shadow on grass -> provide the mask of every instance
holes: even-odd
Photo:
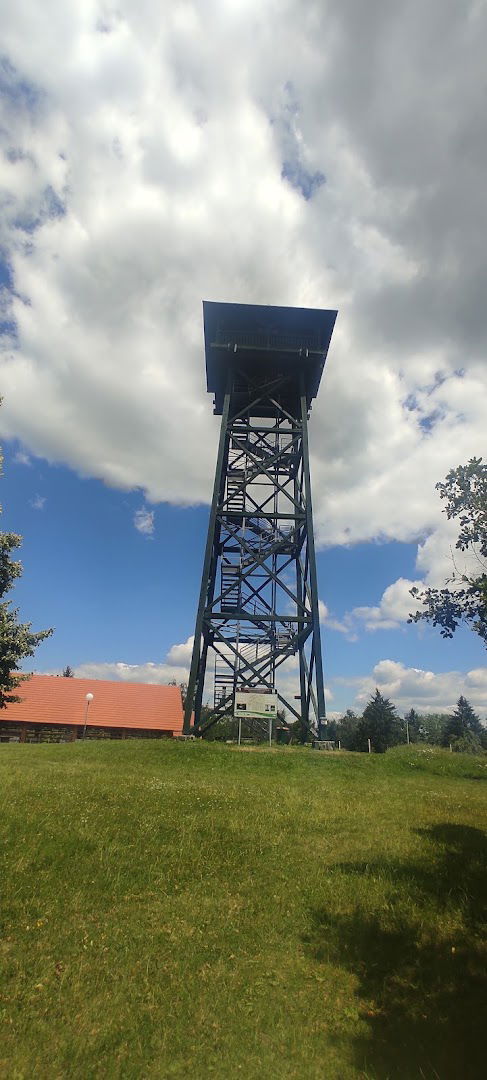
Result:
[[[313,926],[307,942],[318,959],[344,967],[357,977],[362,1017],[368,1024],[369,1034],[354,1040],[355,1063],[360,1076],[382,1079],[436,1078],[440,1080],[480,1080],[486,1073],[487,982],[485,940],[481,937],[485,927],[486,895],[487,839],[480,830],[470,827],[446,824],[419,831],[419,835],[434,844],[431,862],[381,862],[362,864],[340,864],[336,869],[357,875],[387,876],[394,888],[382,917],[357,909],[354,913],[332,917],[324,910],[313,911]]]

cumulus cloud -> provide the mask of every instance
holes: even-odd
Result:
[[[172,646],[163,662],[159,663],[149,661],[141,664],[131,664],[124,662],[103,663],[97,662],[88,662],[78,665],[74,670],[75,676],[80,678],[103,679],[111,681],[119,681],[166,684],[175,680],[177,684],[187,683],[189,676],[189,669],[192,647],[192,637],[186,643]],[[299,694],[299,675],[297,658],[291,657],[280,667],[276,688],[285,698],[298,707],[299,703],[294,701],[295,695]],[[211,704],[213,701],[213,670],[209,667],[205,684],[203,702]],[[326,685],[325,690],[326,701],[332,701],[334,696],[332,688]],[[288,719],[293,720],[292,716],[288,712]]]
[[[46,9],[28,0],[3,14],[4,86],[0,177],[6,192],[1,239],[8,270],[3,296],[2,431],[34,453],[125,489],[141,489],[149,499],[186,504],[209,500],[218,426],[205,393],[201,316],[201,299],[339,307],[340,315],[322,389],[310,421],[317,538],[320,544],[346,544],[373,538],[421,541],[418,571],[433,576],[447,535],[433,486],[448,470],[480,451],[484,437],[487,375],[485,371],[487,259],[482,231],[486,158],[483,91],[487,24],[486,5],[442,0],[385,6],[348,0],[300,3],[229,5],[222,0],[164,11],[152,0],[137,8],[123,0],[114,9],[91,0],[75,8],[50,0]]]
[[[153,536],[155,528],[154,523],[154,511],[150,511],[145,507],[136,510],[133,518],[135,529],[150,538]]]
[[[86,663],[75,668],[76,677],[99,678],[128,681],[165,683],[174,680],[178,683],[188,683],[189,673],[194,637],[190,636],[186,642],[172,645],[162,663],[147,662],[142,664],[131,664],[123,662],[107,663]],[[293,701],[299,693],[299,661],[297,655],[288,657],[277,670],[276,688],[289,702],[299,704]],[[207,669],[203,699],[204,703],[212,703],[214,690],[214,672],[213,665],[209,664]],[[326,701],[333,701],[334,692],[331,686],[325,685]]]
[[[75,676],[79,678],[103,679],[111,681],[121,681],[162,684],[166,684],[174,680],[186,682],[187,674],[186,669],[166,663],[147,662],[143,664],[129,664],[124,662],[104,663],[88,662],[75,667]]]
[[[363,623],[367,630],[387,629],[396,628],[402,623],[406,622],[411,611],[417,604],[410,595],[411,588],[422,586],[423,582],[400,578],[398,580],[386,588],[378,606],[366,606],[354,608],[351,614],[356,619]]]
[[[483,720],[487,720],[486,694],[487,690],[487,667],[477,668],[467,672],[452,671],[440,673],[406,666],[398,661],[383,659],[376,664],[369,675],[353,678],[334,678],[333,685],[325,687],[326,701],[333,703],[336,699],[346,698],[346,704],[361,712],[377,686],[383,695],[390,698],[401,714],[413,706],[420,713],[452,711],[461,693],[466,696]],[[166,684],[171,681],[187,682],[191,646],[189,641],[181,645],[172,646],[164,662],[148,662],[141,664],[130,664],[125,662],[80,664],[75,669],[76,677],[122,681]],[[297,659],[292,657],[280,669],[278,688],[291,702],[299,690]],[[205,693],[205,701],[212,701],[213,687],[210,671]],[[329,719],[338,719],[345,710],[328,709]]]
[[[176,644],[172,646],[167,655],[166,660],[167,663],[181,666],[189,667],[191,661],[194,639],[194,635],[191,635],[183,644]]]
[[[357,607],[345,615],[344,623],[351,629],[355,626],[364,626],[367,631],[395,629],[406,623],[410,614],[421,608],[421,603],[410,595],[410,590],[415,587],[421,590],[426,586],[443,587],[447,581],[451,589],[462,588],[462,575],[478,576],[479,564],[476,554],[473,550],[461,552],[456,549],[455,545],[458,534],[458,524],[445,518],[438,527],[424,542],[419,545],[416,563],[417,568],[424,573],[424,580],[399,578],[385,589],[377,605]]]
[[[348,639],[352,641],[356,641],[356,636],[353,632],[353,626],[351,617],[348,613],[342,621],[332,616],[326,604],[320,599],[318,603],[319,609],[319,617],[321,625],[326,625],[326,630],[333,630],[347,635]]]
[[[400,712],[413,707],[419,712],[440,712],[452,710],[461,694],[467,697],[482,718],[487,718],[486,694],[487,682],[487,667],[474,669],[468,672],[453,671],[440,673],[408,667],[401,663],[390,659],[384,659],[377,663],[370,674],[362,678],[334,680],[337,685],[348,686],[355,694],[354,708],[361,711],[377,687],[384,696],[391,699]]]
[[[187,682],[189,675],[189,668],[194,637],[190,637],[185,643],[172,645],[163,661],[159,662],[148,661],[141,664],[132,664],[120,661],[111,663],[88,662],[77,666],[74,673],[77,677],[127,681],[165,684],[174,680],[178,683]]]
[[[318,603],[320,624],[323,624],[329,616],[329,611],[327,605],[320,599]]]

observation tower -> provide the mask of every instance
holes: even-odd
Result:
[[[202,735],[219,719],[242,710],[257,732],[265,730],[268,712],[275,717],[279,700],[292,718],[301,721],[303,734],[311,731],[321,738],[326,721],[309,461],[308,420],[312,402],[317,394],[335,322],[337,311],[203,302],[207,388],[214,396],[214,413],[222,419],[185,712],[184,733]],[[287,674],[287,684],[294,665],[299,695],[285,695],[279,684],[280,669]],[[213,701],[201,718],[206,672],[213,677]]]

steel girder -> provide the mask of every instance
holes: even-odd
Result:
[[[236,362],[229,365],[214,485],[185,712],[184,732],[202,735],[221,717],[233,711],[235,690],[258,688],[274,691],[290,714],[301,722],[303,736],[311,731],[319,736],[326,721],[309,466],[308,429],[308,405],[302,376],[251,373]],[[279,682],[279,671],[287,661],[292,670],[294,657],[299,674],[299,698],[288,697]],[[201,719],[204,686],[210,655],[214,661],[214,691],[212,709]]]

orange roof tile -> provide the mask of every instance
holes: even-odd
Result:
[[[88,708],[88,726],[170,731],[177,735],[182,732],[183,714],[180,688],[175,686],[60,677],[49,675],[33,675],[21,683],[17,692],[22,700],[16,703],[12,703],[0,711],[0,723],[17,721],[50,724],[84,725],[86,709],[86,693],[91,692],[94,696]]]

